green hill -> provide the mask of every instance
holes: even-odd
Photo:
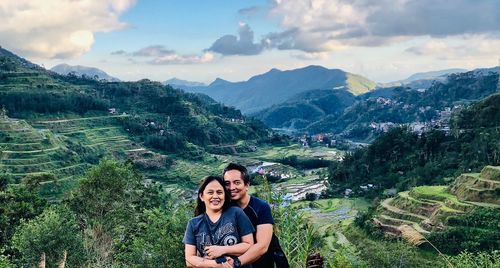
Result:
[[[0,120],[0,172],[10,177],[13,183],[18,183],[23,177],[39,175],[48,181],[41,181],[41,192],[51,196],[58,196],[74,186],[84,171],[104,157],[130,160],[150,179],[170,183],[186,183],[191,185],[196,178],[189,178],[177,173],[172,176],[171,165],[207,158],[210,152],[220,152],[221,148],[232,147],[229,153],[251,149],[247,144],[258,144],[269,140],[269,131],[262,123],[245,117],[236,109],[224,106],[203,95],[183,92],[157,82],[142,80],[135,82],[104,82],[87,76],[79,77],[73,74],[65,76],[46,70],[15,55],[0,47],[0,105],[3,109]]]
[[[308,125],[304,130],[313,133],[329,132],[342,135],[349,138],[360,140],[370,139],[374,133],[380,134],[381,130],[376,126],[383,124],[389,125],[408,124],[417,122],[421,124],[426,123],[430,125],[438,121],[446,125],[447,119],[442,116],[451,110],[459,110],[473,102],[482,99],[499,91],[498,85],[499,74],[495,72],[468,72],[449,75],[445,81],[433,83],[428,89],[420,90],[401,87],[390,89],[380,89],[358,96],[354,104],[345,109],[343,113],[337,116],[326,116]],[[380,90],[385,93],[379,95],[375,94]]]
[[[421,234],[426,236],[435,231],[444,231],[450,229],[454,224],[456,218],[467,218],[479,209],[491,209],[495,213],[498,221],[500,216],[500,167],[487,166],[479,173],[463,174],[457,178],[451,186],[423,186],[414,188],[410,191],[400,192],[396,197],[387,199],[381,202],[374,220],[376,224],[389,234],[399,236],[405,237],[405,229],[409,226]],[[413,241],[417,244],[424,243],[423,235],[419,242]]]
[[[328,116],[335,117],[340,116],[345,108],[353,104],[355,100],[355,96],[349,92],[344,90],[311,90],[299,94],[293,97],[284,103],[278,104],[252,115],[264,122],[268,126],[275,128],[286,128],[299,130],[304,128],[311,124]]]

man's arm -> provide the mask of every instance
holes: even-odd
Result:
[[[192,267],[199,268],[211,268],[224,267],[220,264],[217,264],[215,260],[207,259],[197,256],[196,251],[196,247],[193,245],[186,244],[185,247],[185,254],[186,266],[190,268]]]
[[[212,258],[216,258],[225,255],[239,256],[246,252],[254,243],[252,233],[249,234],[244,236],[243,235],[241,243],[235,244],[237,245],[227,246],[220,246],[214,245],[205,247],[205,251],[211,259]]]
[[[273,224],[261,224],[257,225],[256,236],[256,243],[251,246],[244,254],[238,257],[242,265],[246,265],[251,263],[258,259],[267,252],[269,246],[272,238],[273,230]]]

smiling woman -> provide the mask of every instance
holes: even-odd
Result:
[[[195,211],[195,217],[188,222],[183,242],[185,245],[185,253],[186,265],[189,267],[231,267],[228,263],[229,258],[238,256],[242,254],[254,243],[252,234],[254,229],[250,221],[244,212],[238,207],[230,206],[230,194],[226,189],[222,178],[215,176],[208,176],[203,181],[198,191],[197,204]]]

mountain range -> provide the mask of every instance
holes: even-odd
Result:
[[[234,107],[241,110],[245,114],[251,114],[286,101],[295,95],[310,90],[318,89],[322,90],[326,89],[331,90],[336,89],[348,91],[355,95],[362,94],[374,89],[376,87],[376,83],[362,76],[346,72],[339,69],[329,69],[319,66],[308,66],[303,68],[291,70],[283,71],[276,69],[272,69],[266,73],[254,76],[247,81],[235,82],[230,82],[219,78],[207,86],[199,86],[195,87],[185,86],[178,87],[189,92],[194,92],[206,94],[215,100]]]
[[[443,115],[458,105],[460,107],[499,91],[500,87],[498,76],[500,68],[494,68],[480,69],[463,73],[454,73],[431,80],[423,79],[431,82],[424,87],[422,80],[415,80],[404,86],[381,88],[356,96],[346,91],[324,90],[308,91],[298,94],[284,102],[258,112],[251,115],[261,120],[267,125],[274,128],[303,132],[316,133],[326,132],[343,135],[350,138],[360,140],[373,139],[373,134],[391,125],[416,123],[423,124],[438,121]]]

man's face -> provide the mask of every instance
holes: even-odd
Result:
[[[224,179],[226,188],[228,189],[231,195],[231,200],[236,201],[237,201],[243,198],[247,193],[249,186],[249,185],[244,183],[241,172],[237,170],[228,170],[224,175]]]

